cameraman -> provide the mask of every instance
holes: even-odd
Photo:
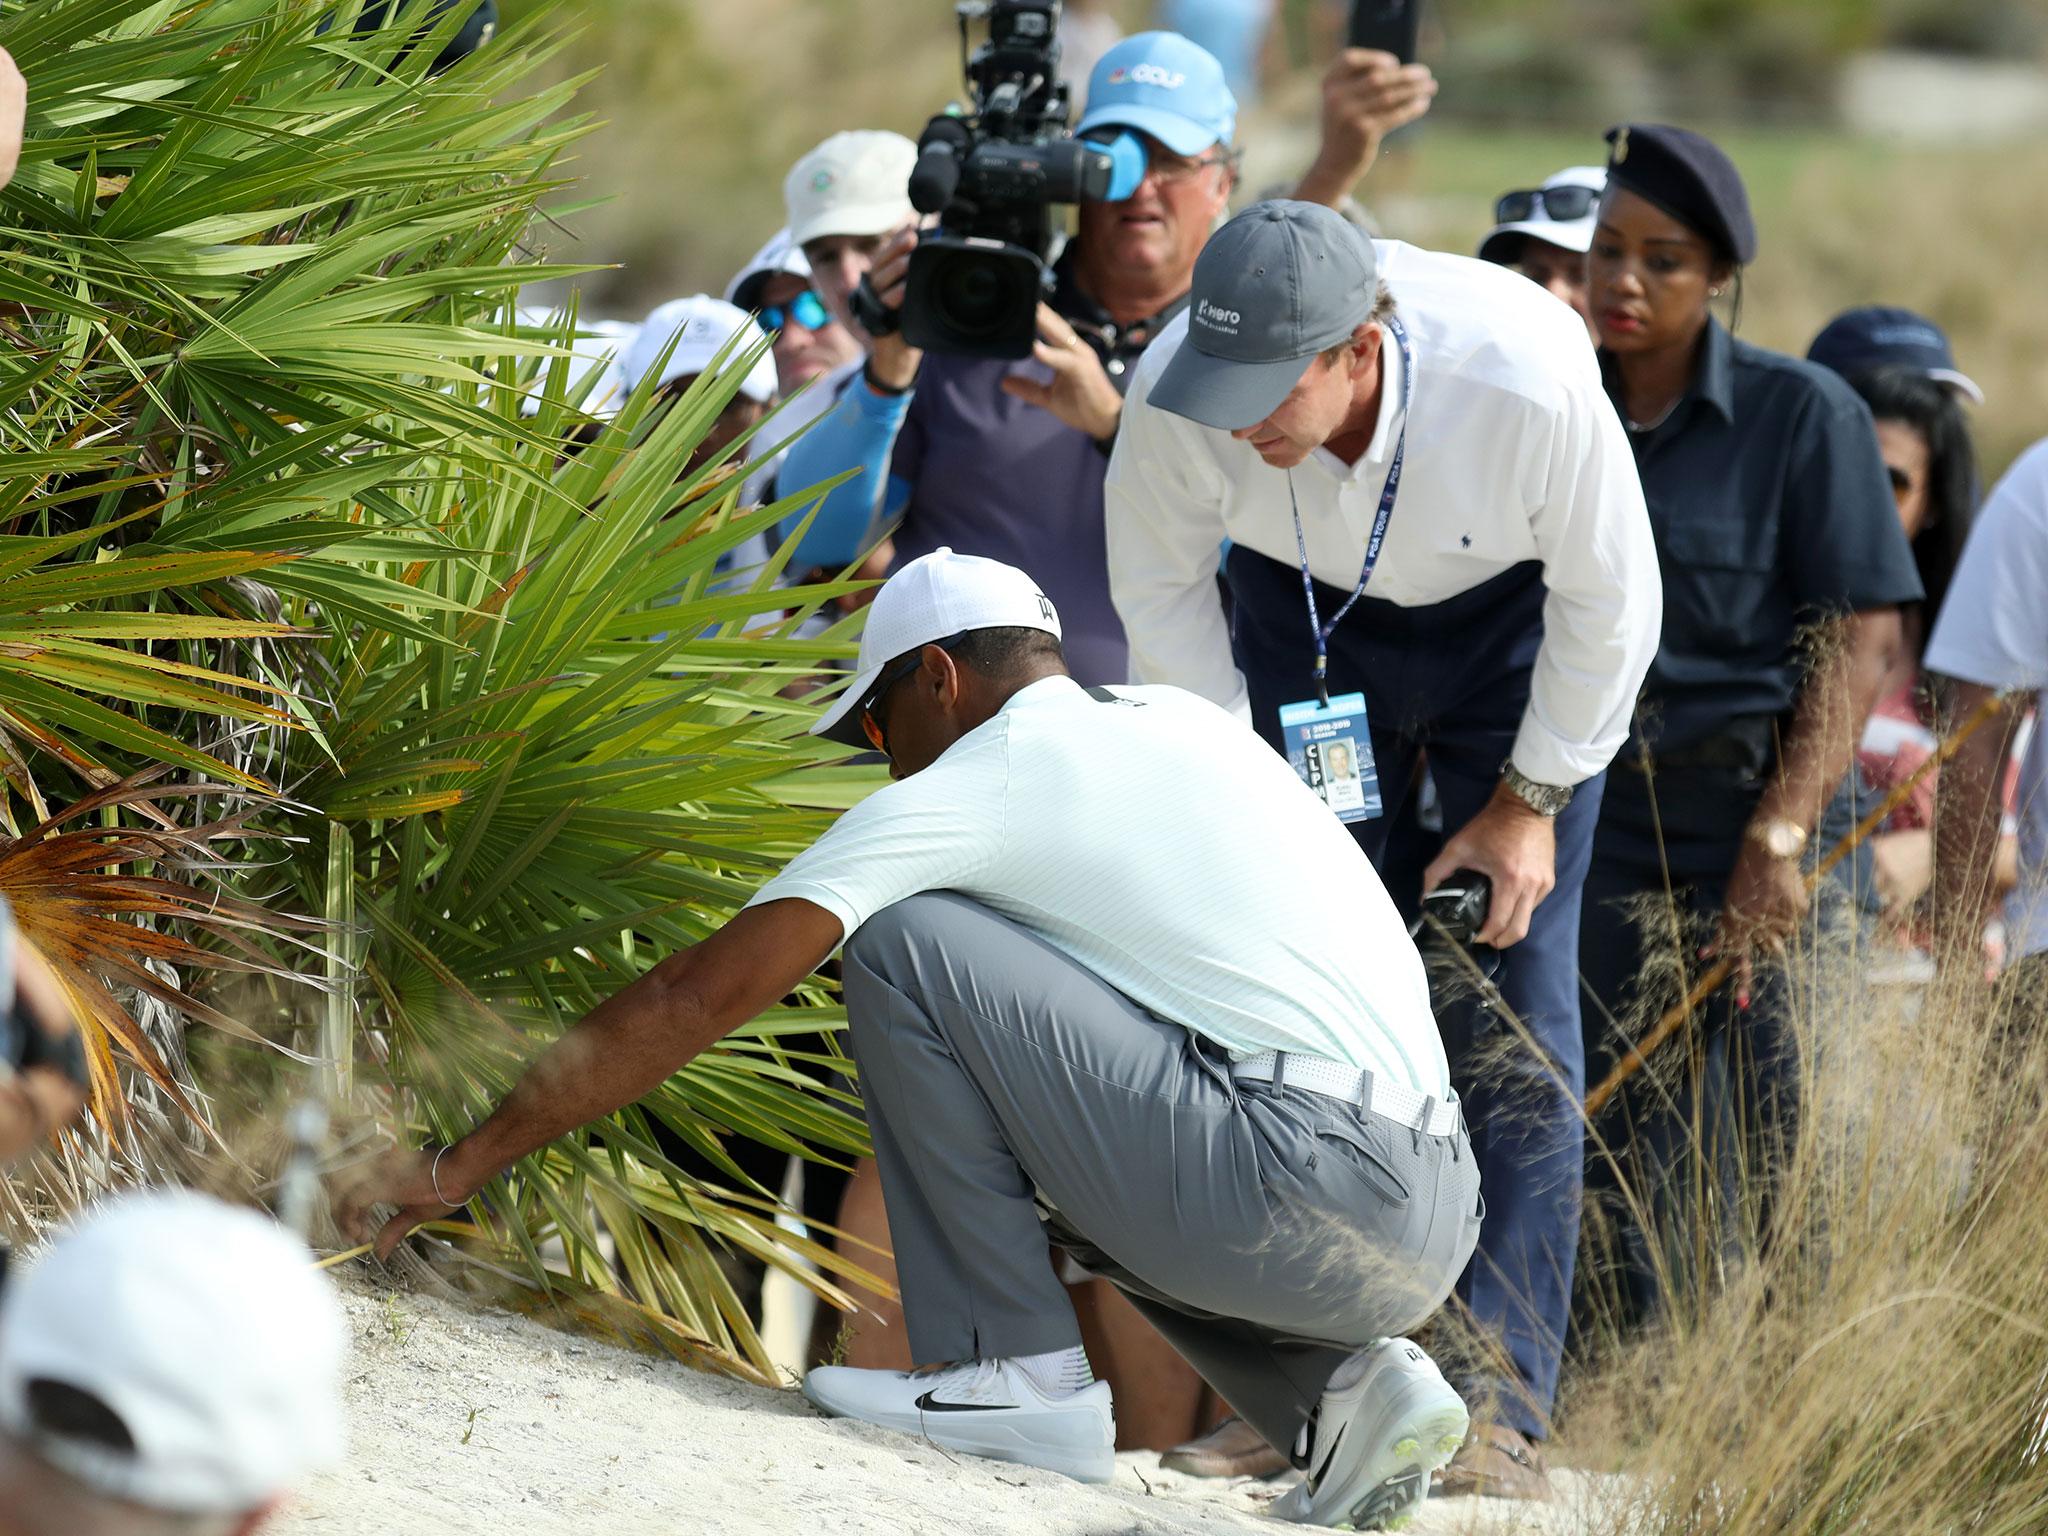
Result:
[[[857,529],[862,541],[900,516],[895,538],[898,565],[943,545],[1018,565],[1031,573],[1063,615],[1069,664],[1083,683],[1117,683],[1129,675],[1123,631],[1110,599],[1103,526],[1103,480],[1122,409],[1122,387],[1144,347],[1184,308],[1196,257],[1228,202],[1236,180],[1235,102],[1216,59],[1177,33],[1149,32],[1126,39],[1102,57],[1090,79],[1080,134],[1134,132],[1148,153],[1148,172],[1131,198],[1080,205],[1078,232],[1054,265],[1055,291],[1039,309],[1039,340],[1033,359],[1017,363],[921,353],[895,334],[876,339],[862,377],[784,462],[782,488],[816,484],[852,468],[863,471],[829,495],[813,528]],[[1339,201],[1368,167],[1386,133],[1425,112],[1435,87],[1426,69],[1352,49],[1340,56],[1325,78],[1322,147],[1302,191],[1322,201]],[[869,282],[887,307],[899,308],[915,234],[905,233],[875,251]]]

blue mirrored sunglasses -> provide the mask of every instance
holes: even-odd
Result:
[[[807,289],[785,304],[763,306],[759,312],[759,323],[766,332],[780,332],[790,320],[807,330],[818,331],[829,323],[830,316],[818,295],[812,290]]]

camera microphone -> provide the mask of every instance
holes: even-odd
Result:
[[[972,148],[973,139],[967,127],[956,118],[943,116],[932,119],[920,139],[918,158],[908,180],[908,196],[913,207],[920,213],[929,214],[944,211],[954,196],[960,180],[962,156]]]

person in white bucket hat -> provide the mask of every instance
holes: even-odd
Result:
[[[0,1536],[245,1536],[264,1527],[282,1499],[314,1472],[339,1463],[345,1447],[341,1379],[347,1348],[346,1326],[332,1289],[303,1244],[266,1216],[187,1191],[123,1195],[84,1219],[0,1295]]]
[[[1471,1253],[1482,1216],[1474,1161],[1432,1015],[1421,959],[1360,848],[1286,763],[1214,705],[1174,687],[1083,688],[1066,671],[1057,609],[1022,570],[941,548],[900,568],[873,603],[853,678],[812,731],[886,752],[895,781],[848,811],[717,933],[653,966],[551,1045],[492,1115],[454,1146],[392,1156],[341,1203],[342,1219],[388,1255],[412,1227],[468,1200],[521,1157],[648,1091],[725,1034],[778,1002],[840,947],[851,1042],[883,1182],[915,1372],[819,1367],[803,1388],[817,1407],[981,1455],[1102,1481],[1115,1471],[1111,1387],[1094,1380],[1050,1246],[1113,1283],[1210,1383],[1309,1474],[1281,1512],[1304,1523],[1368,1525],[1411,1513],[1466,1431],[1466,1408],[1406,1333],[1440,1306]]]

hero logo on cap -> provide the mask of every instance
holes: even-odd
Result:
[[[1205,327],[1226,335],[1235,335],[1243,318],[1238,310],[1216,306],[1204,297],[1197,305],[1196,317]]]
[[[1113,85],[1129,82],[1135,84],[1155,86],[1167,90],[1177,90],[1185,83],[1186,77],[1183,72],[1169,70],[1153,63],[1140,63],[1135,65],[1117,67],[1108,74],[1106,83]]]

